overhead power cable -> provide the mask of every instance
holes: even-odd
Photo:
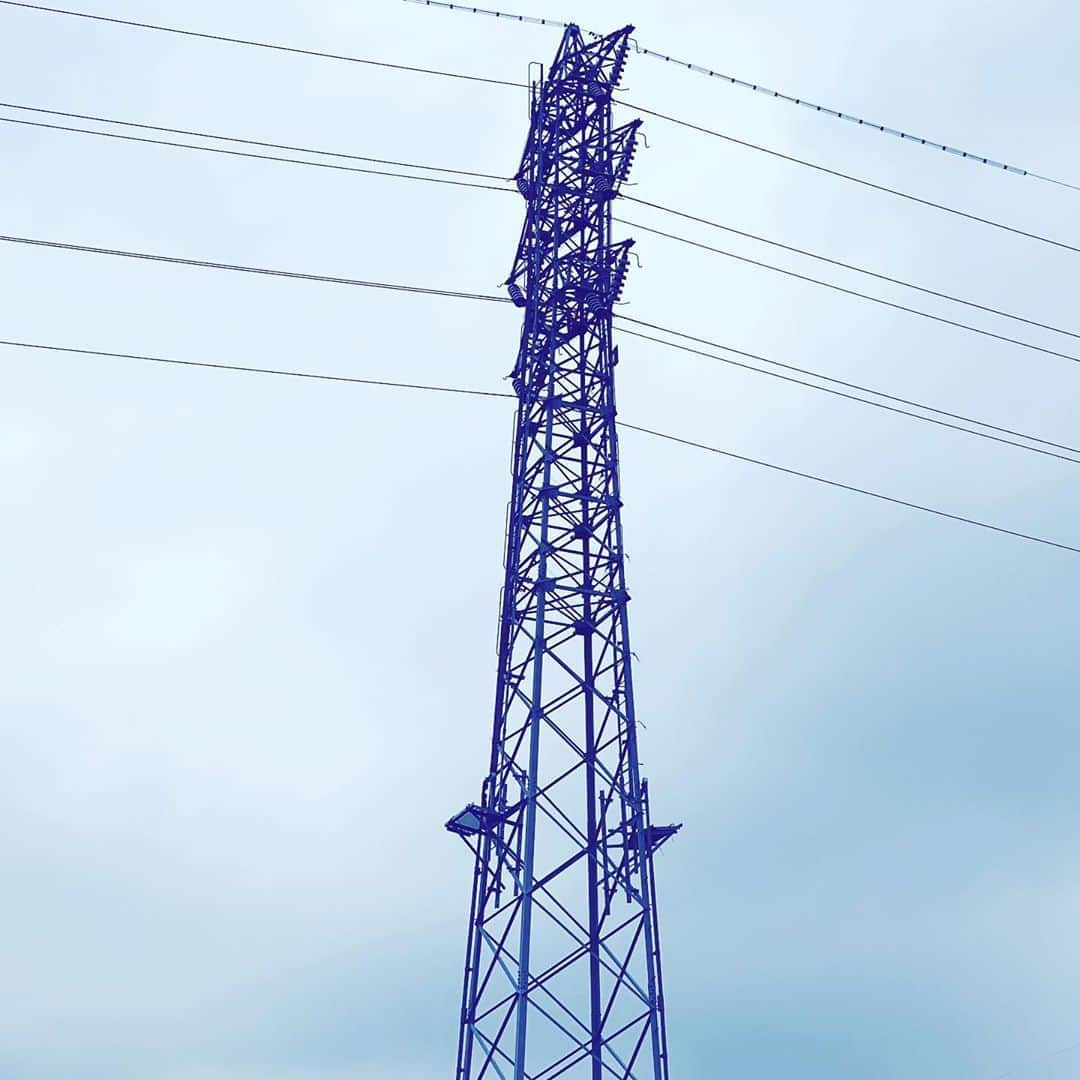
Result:
[[[1024,1074],[1031,1075],[1027,1068],[1033,1065],[1043,1065],[1074,1050],[1080,1049],[1080,1042],[1074,1042],[1048,1053],[1027,1059],[1027,1067],[1023,1064],[1002,1074],[998,1074],[989,1080],[1019,1080]]]
[[[327,275],[291,271],[170,256],[23,237],[0,235],[0,242],[153,262],[282,278],[426,295],[510,304],[509,298],[496,295],[382,282]]]
[[[832,265],[1015,321],[1078,339],[1080,334],[854,265],[630,195],[623,195],[628,201]],[[359,168],[176,142],[0,116],[0,122],[72,133],[78,133],[141,143],[241,157],[396,178],[427,181],[453,186],[516,193],[513,188],[407,174],[383,170]],[[358,160],[433,172],[441,172],[500,180],[504,178],[495,174],[308,148],[191,130],[154,125],[0,102],[0,107],[197,137]],[[938,318],[927,313],[800,274],[622,218],[615,218],[618,223],[717,254],[736,259],[858,297],[930,318]],[[990,333],[961,323],[951,324],[978,333]]]
[[[833,385],[845,388],[961,422],[1020,439],[1080,455],[1080,448],[1045,439],[958,413],[941,409],[914,400],[891,394],[863,385],[825,375],[819,372],[779,361],[732,346],[623,314],[615,314],[616,319],[711,348],[731,353],[784,370],[811,377]]]
[[[820,476],[736,453],[717,447],[624,422],[619,426],[682,445],[692,447],[771,470],[900,506],[986,529],[1073,552],[1080,553],[1079,548],[993,525],[964,516],[955,514]]]
[[[175,34],[187,37],[359,64],[414,73],[463,80],[518,89],[527,89],[526,83],[458,72],[412,66],[216,34],[140,21],[124,19],[16,0],[0,0],[0,6],[4,6],[80,18],[98,22]],[[620,105],[640,114],[653,117],[692,130],[850,182],[991,227],[1067,250],[1080,253],[1080,247],[918,196],[849,174],[711,129],[695,123],[635,104],[621,98],[615,98]]]
[[[737,453],[718,447],[620,420],[619,427],[677,444],[694,448],[834,488],[1029,542],[1080,555],[1079,547],[1018,531],[837,481],[817,475]],[[162,364],[319,380],[492,398],[512,398],[517,395],[441,385],[421,384],[310,373],[292,370],[196,361],[182,361],[152,356],[66,347],[0,339],[0,346],[33,350],[122,359],[132,359]]]
[[[668,54],[647,48],[631,37],[630,45],[636,53],[650,57],[696,73],[837,119],[847,121],[874,131],[1016,175],[1028,177],[1080,192],[1080,186],[995,160],[983,155],[919,136],[772,89],[758,83],[741,79],[698,64],[677,59]],[[410,3],[466,13],[486,15],[510,21],[567,28],[570,23],[530,16],[521,15],[440,0],[405,0]],[[601,37],[596,31],[583,31],[593,38]]]
[[[231,136],[194,130],[171,127],[5,102],[0,102],[0,107],[8,109],[132,128],[287,151],[427,171],[431,171],[507,182],[507,177],[498,174],[448,167],[434,166],[410,162],[359,155],[354,153],[263,141],[245,137]],[[85,130],[61,128],[60,130]],[[170,142],[163,145],[177,145]]]
[[[680,236],[630,222],[623,222],[634,228],[638,228],[679,242],[796,279],[946,325],[1048,355],[1080,363],[1080,356],[1065,353],[979,327],[868,294],[755,259],[708,245]],[[668,210],[672,214],[705,224],[713,224],[706,220],[680,211]]]
[[[297,370],[232,364],[204,361],[194,361],[120,352],[112,352],[0,339],[0,346],[115,359],[128,359],[181,367],[211,369],[282,376],[311,380],[385,387],[504,399],[517,398],[512,393],[430,384],[422,384],[310,372]]]
[[[1080,458],[1033,446],[986,432],[965,427],[959,424],[924,415],[886,403],[872,400],[777,372],[759,368],[747,363],[673,342],[632,330],[624,330],[623,334],[670,348],[721,362],[745,370],[775,378],[783,381],[906,417],[1030,452],[1080,465]]]
[[[380,176],[475,189],[512,192],[512,188],[442,177],[419,175],[318,161],[305,160],[209,146],[155,139],[146,137],[67,126],[0,116],[0,122],[20,126],[83,134],[128,142],[157,145],[241,158],[272,161],[329,170]],[[412,166],[418,168],[431,168],[424,166]]]
[[[493,78],[387,62],[364,58],[205,32],[57,7],[11,0],[0,0],[0,5],[40,12],[74,17],[103,23],[168,33],[176,35],[305,56],[402,71],[524,89],[526,84]]]
[[[748,239],[833,266],[977,310],[1080,340],[1079,333],[1012,313],[901,279],[750,232],[622,193],[622,198],[659,211],[688,219],[740,237]],[[625,219],[615,218],[618,223],[691,245],[724,254],[709,246]]]
[[[847,173],[711,129],[701,125],[621,100],[619,103],[632,110],[709,136],[853,183],[987,226],[1080,254],[1080,246],[1075,245],[1013,226]]]
[[[350,278],[171,256],[22,237],[0,235],[0,241],[38,247],[200,268],[290,279],[507,304],[512,303],[507,297]],[[856,390],[902,405],[906,405],[944,417],[1070,453],[1080,454],[1080,449],[1057,443],[922,404],[773,360],[676,330],[621,314],[616,316],[622,321],[719,350],[732,353],[798,374],[806,375],[845,389]],[[717,360],[764,374],[772,373],[715,355]],[[1011,440],[982,436],[1018,447],[1044,453]],[[825,392],[829,389],[790,378],[788,381]],[[870,405],[877,403],[839,392],[838,396]],[[978,435],[982,434],[951,424],[939,425]],[[904,413],[918,419],[928,419],[901,409],[891,409],[887,411]],[[1071,460],[1059,454],[1046,455]]]

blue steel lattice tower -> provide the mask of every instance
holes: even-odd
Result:
[[[577,26],[568,27],[549,75],[531,87],[531,127],[517,182],[529,208],[507,290],[525,315],[520,348],[512,379],[518,398],[498,652],[498,677],[490,768],[479,803],[468,806],[446,826],[467,840],[476,858],[463,993],[456,1080],[553,1080],[557,1077],[669,1080],[652,856],[677,829],[650,823],[647,786],[640,778],[631,675],[615,416],[612,308],[622,289],[632,241],[613,242],[611,206],[632,163],[640,120],[614,129],[610,97],[622,74],[632,27],[586,42]]]

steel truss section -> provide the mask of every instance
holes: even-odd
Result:
[[[614,383],[618,353],[612,342],[612,308],[623,288],[632,241],[612,242],[612,205],[633,161],[640,121],[613,128],[611,98],[625,64],[631,27],[587,43],[577,26],[568,27],[548,75],[531,87],[531,129],[516,181],[528,211],[507,290],[525,313],[520,349],[512,377],[518,400],[499,636],[497,690],[490,766],[479,803],[469,805],[446,826],[466,839],[475,857],[456,1080],[554,1080],[558,1077],[669,1080],[652,854],[677,828],[650,824],[647,784],[640,778],[629,647]]]

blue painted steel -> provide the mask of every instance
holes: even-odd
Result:
[[[479,805],[471,804],[446,826],[466,840],[476,857],[462,1005],[456,1080],[554,1080],[563,1077],[669,1080],[652,854],[676,829],[650,824],[647,787],[640,777],[629,648],[614,387],[617,352],[612,342],[612,308],[623,287],[632,241],[613,242],[611,205],[632,164],[640,121],[614,129],[610,101],[626,61],[631,27],[592,41],[570,25],[546,79],[531,85],[531,130],[516,182],[529,208],[507,291],[525,313],[520,349],[512,377],[518,400],[498,653],[498,679],[490,766]]]

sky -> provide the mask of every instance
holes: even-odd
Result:
[[[512,410],[507,402],[0,348],[0,854],[0,1078],[10,1080],[443,1080],[452,1072],[471,862],[441,823],[477,794],[487,758]],[[656,818],[686,823],[657,861],[673,1077],[793,1080],[1068,1080],[1080,1072],[1077,815],[1080,557],[626,431],[622,480],[641,751]],[[514,196],[151,146],[2,123],[3,234],[476,292],[493,292],[510,269],[523,209]],[[530,11],[609,31],[632,20],[643,45],[1056,177],[1080,179],[1074,4],[912,0],[901,9],[841,0],[537,2]],[[528,127],[523,92],[0,7],[5,102],[509,176]],[[79,348],[505,391],[519,315],[501,306],[159,265],[0,243],[0,338]],[[622,313],[1074,446],[1080,379],[1071,361],[997,342],[642,233]],[[624,337],[619,392],[623,420],[1014,529],[1080,545],[1072,466]],[[628,192],[739,228],[1074,331],[1075,255],[653,119]],[[974,165],[636,56],[623,80],[631,101],[876,182],[1080,245],[1080,193]],[[96,1],[87,11],[517,82],[558,46],[554,31],[383,0]],[[689,223],[622,206],[629,218],[1080,357],[1069,338],[952,306]]]

